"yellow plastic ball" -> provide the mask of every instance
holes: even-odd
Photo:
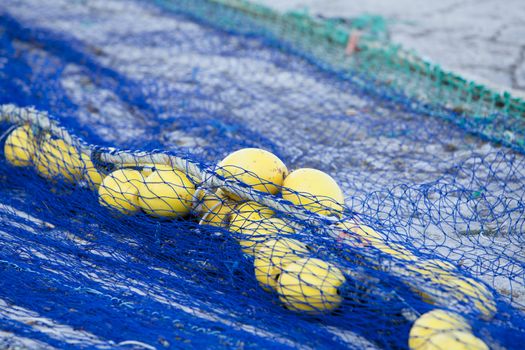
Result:
[[[99,172],[94,165],[89,155],[85,153],[82,153],[81,156],[82,170],[84,179],[88,182],[89,186],[93,188],[98,189],[104,178],[104,175]]]
[[[405,265],[410,273],[414,273],[432,282],[436,286],[435,293],[424,292],[418,288],[417,284],[411,287],[414,292],[421,296],[423,301],[430,304],[435,304],[435,297],[441,293],[443,289],[450,290],[449,286],[444,285],[447,277],[454,273],[456,269],[454,265],[445,261],[437,259],[419,260],[414,264]]]
[[[275,239],[271,239],[263,243],[257,253],[254,261],[255,275],[261,286],[268,291],[277,286],[277,279],[280,274],[283,267],[300,259],[308,252],[307,246],[301,242],[293,239],[285,238],[279,238]]]
[[[24,166],[28,166],[32,164],[32,158],[35,153],[35,147],[36,141],[30,126],[28,125],[24,125],[13,130],[6,139],[4,146],[4,154],[8,162],[15,166],[23,167]]]
[[[354,220],[348,220],[336,225],[339,228],[362,239],[361,245],[366,246],[372,246],[380,251],[397,259],[413,262],[419,260],[412,252],[402,245],[395,243],[387,242],[383,236],[372,228]]]
[[[234,152],[230,154],[219,163],[218,174],[228,179],[234,178],[250,186],[256,190],[273,194],[278,193],[285,177],[288,172],[286,165],[275,155],[265,150],[253,148],[246,148]],[[237,195],[227,192],[232,199],[241,200]]]
[[[497,310],[497,309],[494,297],[491,291],[483,284],[471,278],[450,273],[441,275],[440,276],[438,282],[441,287],[445,289],[460,301],[467,302],[473,302],[473,306],[481,313],[481,317],[489,321],[493,317]]]
[[[437,271],[435,270],[448,271],[453,271],[457,270],[456,266],[450,262],[444,260],[436,259],[430,259],[422,261],[421,266],[430,270]]]
[[[426,260],[422,260],[411,264],[407,264],[405,267],[410,274],[422,278],[426,281],[430,282],[430,285],[434,285],[436,287],[431,291],[423,291],[419,284],[415,283],[410,286],[411,290],[421,296],[423,301],[429,304],[435,305],[436,299],[442,292],[443,288],[442,283],[442,276],[449,273],[449,271],[445,270],[438,266],[431,264],[427,264]]]
[[[336,309],[342,303],[342,297],[339,293],[339,289],[345,281],[345,277],[339,268],[331,264],[315,258],[304,258],[296,261],[283,267],[277,282],[277,291],[281,300],[289,310],[301,311],[309,313],[320,313]]]
[[[418,259],[412,252],[402,245],[396,243],[376,242],[372,242],[372,246],[379,250],[383,253],[387,254],[397,259],[401,260],[414,262],[418,260]]]
[[[471,327],[463,317],[458,314],[443,310],[437,309],[428,312],[420,316],[413,324],[409,334],[409,348],[412,350],[425,350],[430,337],[443,332],[458,331],[464,331],[471,332]]]
[[[220,190],[213,192],[206,190],[200,189],[196,191],[195,196],[194,210],[197,215],[201,217],[211,211],[216,205],[224,202],[228,200],[228,197],[221,192]]]
[[[296,232],[290,224],[283,220],[278,218],[268,218],[250,223],[238,231],[242,236],[239,241],[243,252],[253,256],[261,246],[259,245],[271,237],[284,234],[292,234]]]
[[[209,210],[203,215],[201,220],[200,220],[199,224],[204,225],[208,225],[225,228],[229,225],[231,213],[232,213],[236,204],[229,200],[223,199],[216,197],[213,199],[205,200],[205,205],[209,206]]]
[[[453,331],[451,332],[446,332],[435,334],[429,338],[424,347],[420,348],[422,350],[490,350],[486,343],[469,332],[463,331]]]
[[[429,269],[428,267],[423,268],[417,265],[415,266],[407,267],[409,272],[414,273],[419,275],[425,279],[425,281],[430,281],[430,284],[434,286],[434,288],[430,290],[425,290],[417,283],[415,283],[410,286],[411,290],[420,296],[423,301],[427,303],[433,305],[437,305],[443,301],[440,301],[443,291],[448,289],[446,285],[444,287],[442,278],[444,274],[442,270]]]
[[[106,176],[99,187],[98,191],[100,204],[110,208],[115,209],[123,213],[128,214],[138,211],[140,209],[138,201],[138,190],[145,178],[139,171],[130,169],[121,169],[113,172]]]
[[[342,216],[344,201],[344,196],[341,189],[333,178],[327,174],[319,170],[307,168],[303,168],[291,172],[284,180],[282,194],[283,198],[310,211],[323,215],[333,215]]]
[[[139,205],[145,212],[153,216],[173,218],[185,216],[190,212],[195,191],[195,186],[183,172],[171,169],[169,170],[159,170],[155,171],[145,179],[144,183],[139,188]]]
[[[353,234],[368,241],[384,241],[383,236],[372,228],[366,225],[361,223],[356,220],[349,219],[344,221],[337,224],[336,226],[347,233]]]
[[[412,273],[422,276],[427,279],[428,279],[437,284],[443,284],[444,280],[441,279],[451,274],[450,270],[443,269],[442,266],[427,262],[430,260],[421,260],[413,264],[407,264],[406,269]]]
[[[48,179],[53,179],[57,177],[61,177],[72,182],[81,178],[82,172],[82,165],[80,153],[77,149],[67,144],[63,139],[55,139],[48,135],[48,136],[41,141],[34,158],[34,163],[39,174]]]
[[[258,221],[264,218],[270,218],[274,215],[274,211],[269,208],[258,203],[253,201],[249,201],[244,203],[237,205],[233,211],[230,223],[230,230],[236,232],[237,232],[248,225],[256,221]]]
[[[483,284],[471,278],[458,274],[453,270],[446,270],[441,266],[425,261],[420,261],[412,265],[407,265],[407,270],[422,276],[430,282],[430,284],[435,285],[435,294],[439,295],[446,292],[450,299],[458,301],[468,305],[469,304],[475,309],[480,312],[482,319],[490,320],[497,311],[495,300],[491,291]],[[418,289],[417,283],[411,288],[417,293],[422,296],[423,300],[430,304],[437,304],[433,293],[429,294]],[[446,264],[447,268],[451,265]]]

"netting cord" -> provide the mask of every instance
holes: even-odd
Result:
[[[273,209],[317,227],[333,239],[353,247],[353,241],[345,238],[346,230],[336,226],[344,220],[311,212],[272,195],[257,191],[235,179],[226,179],[216,174],[215,166],[202,169],[199,163],[161,151],[144,152],[138,151],[118,150],[114,148],[102,148],[98,146],[88,144],[76,136],[71,134],[45,111],[39,111],[32,107],[18,107],[12,104],[0,105],[0,121],[5,121],[19,125],[28,124],[48,132],[90,156],[96,151],[103,162],[118,164],[132,163],[139,164],[165,164],[184,172],[201,181],[206,186],[225,189],[245,200],[255,201]],[[435,287],[433,282],[421,275],[416,274],[410,269],[410,265],[398,263],[403,260],[393,254],[390,261],[364,255],[367,263],[400,279],[403,283],[425,295],[431,300],[434,305],[454,310],[465,314],[480,313],[480,309],[476,305],[476,298],[469,293],[454,289],[449,292]],[[487,288],[479,290],[475,294],[483,295],[493,305],[493,295]],[[485,318],[491,318],[495,312],[495,308],[488,313],[481,311],[481,316]],[[473,280],[467,277],[462,277],[464,281],[472,281],[471,285],[475,284]],[[415,265],[425,260],[419,259]],[[349,275],[356,275],[351,271]]]

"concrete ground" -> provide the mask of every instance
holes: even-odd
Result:
[[[466,77],[502,90],[510,91],[517,95],[525,96],[525,0],[443,0],[436,2],[413,0],[382,0],[364,1],[332,0],[257,0],[281,11],[308,9],[311,14],[317,14],[329,17],[340,17],[349,18],[366,14],[379,15],[385,18],[388,24],[388,34],[392,41],[416,52],[429,60]]]

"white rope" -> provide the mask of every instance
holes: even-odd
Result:
[[[16,128],[16,125],[14,125],[12,126],[6,130],[3,134],[0,135],[0,142],[4,140],[3,139],[7,137],[11,132],[12,131]]]
[[[118,344],[116,345],[120,347],[129,345],[134,347],[138,346],[144,349],[151,350],[156,350],[157,348],[151,345],[147,344],[143,342],[132,340],[126,340],[128,341],[123,341],[118,343]]]
[[[0,121],[7,121],[11,123],[20,125],[25,124],[29,124],[34,127],[50,132],[52,134],[61,138],[67,143],[90,155],[91,151],[89,145],[84,142],[76,136],[72,135],[63,127],[57,121],[50,118],[47,112],[43,111],[39,111],[32,107],[25,107],[21,108],[11,104],[6,104],[4,105],[0,105]]]

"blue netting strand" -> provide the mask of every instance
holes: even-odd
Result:
[[[51,115],[72,134],[93,145],[87,158],[107,180],[123,166],[126,172],[125,185],[146,181],[156,174],[173,176],[173,169],[149,168],[133,164],[122,154],[119,162],[108,162],[107,147],[148,151],[160,149],[168,155],[186,157],[202,171],[227,179],[216,163],[234,151],[250,147],[262,148],[278,156],[290,170],[307,167],[321,170],[334,178],[344,193],[346,205],[339,222],[357,221],[371,230],[364,233],[352,227],[335,240],[332,225],[297,218],[283,210],[272,211],[271,218],[246,219],[236,231],[232,221],[243,203],[230,194],[220,195],[204,179],[188,178],[188,183],[220,199],[204,209],[194,204],[186,218],[158,218],[151,206],[166,202],[167,196],[155,196],[130,216],[104,204],[101,190],[62,171],[78,150],[63,150],[44,162],[33,157],[28,166],[13,166],[4,148],[12,123],[0,123],[2,142],[0,160],[0,344],[14,347],[103,348],[406,348],[416,318],[440,308],[462,315],[471,333],[493,348],[519,349],[525,336],[525,279],[523,254],[525,214],[525,160],[522,150],[512,150],[477,135],[487,122],[474,119],[456,120],[455,112],[412,99],[357,72],[341,72],[323,61],[277,40],[244,15],[224,9],[224,24],[204,19],[199,9],[223,8],[205,1],[158,7],[140,2],[99,1],[93,2],[6,0],[0,7],[0,105],[32,106]],[[251,242],[244,235],[249,224],[264,222],[279,226],[275,237],[297,241],[296,254],[331,264],[333,280],[340,270],[345,282],[322,296],[321,313],[293,309],[304,306],[283,297],[287,269],[301,259],[290,260],[273,279],[275,292],[265,292],[257,275],[258,246],[268,244],[268,237],[261,239],[256,232],[275,229],[257,227]],[[37,154],[61,137],[33,125]],[[326,275],[313,289],[334,283]],[[301,285],[299,298],[315,293]],[[275,198],[284,197],[285,188],[279,188]],[[440,302],[442,293],[451,303]],[[120,187],[120,195],[131,189]]]

